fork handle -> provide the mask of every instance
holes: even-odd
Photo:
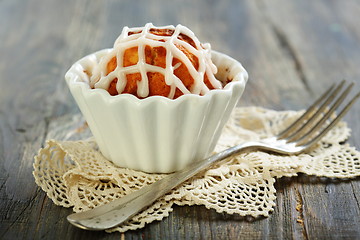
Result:
[[[244,144],[235,146],[213,155],[201,161],[198,161],[181,170],[171,174],[156,182],[144,187],[137,191],[103,205],[84,212],[76,213],[70,215],[66,218],[70,223],[80,228],[90,230],[103,230],[115,227],[128,220],[145,208],[149,206],[161,197],[177,186],[211,165],[216,162],[238,153],[249,147],[253,147],[252,143],[246,143]]]

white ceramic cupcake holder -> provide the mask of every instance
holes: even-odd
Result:
[[[160,96],[154,96],[141,99],[129,94],[122,94],[115,96],[110,96],[106,90],[100,89],[91,89],[89,85],[89,77],[83,71],[90,68],[103,56],[111,50],[105,49],[80,59],[66,73],[65,78],[70,90],[87,122],[103,155],[118,166],[147,172],[168,173],[182,169],[191,162],[203,159],[211,154],[220,136],[222,130],[243,92],[249,75],[239,62],[224,54],[212,50],[212,59],[218,70],[216,77],[221,81],[233,80],[222,89],[218,90],[212,90],[203,96],[188,94],[173,100]]]

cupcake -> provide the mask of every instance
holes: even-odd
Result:
[[[182,25],[157,27],[149,23],[143,27],[135,28],[125,27],[111,49],[105,49],[86,56],[75,63],[66,73],[65,78],[70,90],[87,122],[103,155],[117,166],[153,173],[168,173],[180,170],[192,162],[203,159],[211,154],[221,133],[222,129],[242,94],[248,77],[247,73],[239,62],[223,54],[211,50],[210,45],[201,43],[192,31]]]

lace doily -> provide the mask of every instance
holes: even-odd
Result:
[[[109,231],[118,231],[122,232],[138,229],[155,220],[160,220],[169,215],[174,204],[181,205],[203,205],[207,208],[230,214],[238,214],[242,216],[268,216],[275,206],[276,192],[274,185],[276,178],[295,176],[300,173],[322,177],[341,178],[352,178],[360,175],[360,153],[354,148],[344,143],[350,135],[350,131],[345,122],[340,122],[335,128],[326,135],[320,143],[309,152],[295,156],[282,156],[261,152],[244,153],[227,159],[213,166],[203,173],[192,178],[160,199],[150,207],[137,215],[126,223]],[[57,205],[68,207],[72,207],[75,212],[83,211],[105,203],[128,194],[164,177],[166,175],[150,174],[116,167],[101,155],[93,139],[70,141],[69,139],[84,138],[91,135],[86,126],[79,126],[79,122],[84,123],[80,116],[74,116],[68,124],[54,129],[49,133],[48,138],[56,137],[62,141],[48,140],[44,148],[40,149],[35,159],[33,175],[37,184],[46,192],[48,197]],[[273,135],[283,129],[302,113],[287,111],[281,112],[255,107],[235,109],[223,132],[215,151],[219,151],[246,141],[255,140]]]

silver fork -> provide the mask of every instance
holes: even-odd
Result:
[[[337,109],[342,103],[349,93],[354,84],[352,83],[341,93],[346,82],[342,81],[340,84],[331,86],[312,106],[311,105],[303,115],[287,128],[276,136],[262,140],[258,142],[247,142],[233,147],[216,154],[206,159],[194,163],[183,170],[173,173],[154,183],[142,188],[135,192],[106,204],[87,211],[71,214],[66,218],[70,223],[80,228],[90,230],[103,230],[113,228],[130,219],[136,214],[147,207],[174,188],[185,181],[214,163],[241,152],[258,150],[284,154],[298,154],[307,150],[315,144],[327,133],[331,130],[348,111],[360,95],[359,91],[342,109],[334,118],[334,114]]]

